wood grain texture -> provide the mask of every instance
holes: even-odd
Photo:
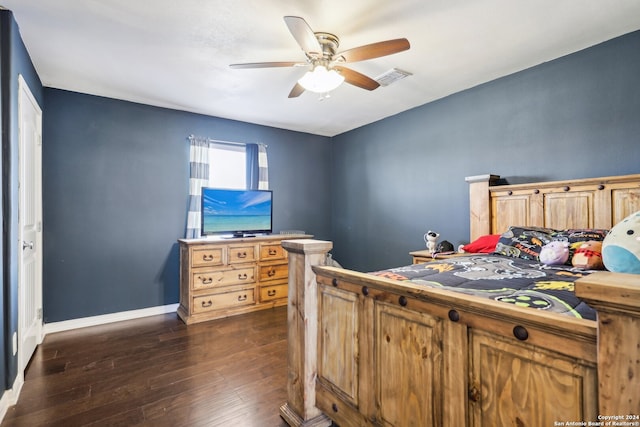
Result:
[[[359,322],[357,305],[358,299],[356,294],[333,289],[323,285],[319,290],[318,335],[319,344],[318,361],[318,381],[325,382],[327,386],[341,393],[351,403],[356,404],[358,400],[359,370],[358,362],[359,358],[358,326]]]
[[[17,405],[8,409],[1,427],[32,426],[234,426],[288,426],[279,415],[279,406],[286,397],[287,344],[286,339],[286,308],[283,307],[187,326],[174,314],[163,315],[58,333],[48,335],[39,347],[26,372],[26,379]]]
[[[585,300],[598,311],[598,364],[599,406],[601,414],[640,414],[640,325],[640,275],[632,274],[619,274],[608,272],[598,272],[576,281],[576,295]]]
[[[180,304],[177,312],[186,324],[190,324],[286,305],[288,271],[287,254],[281,245],[281,240],[312,237],[308,235],[281,235],[276,234],[249,238],[217,239],[206,238],[198,239],[179,239],[180,255]]]
[[[481,385],[478,400],[472,403],[472,426],[541,426],[552,425],[559,420],[597,420],[597,402],[592,391],[596,388],[596,376],[595,367],[578,363],[573,359],[563,357],[520,342],[497,339],[494,335],[484,332],[473,331],[471,348],[472,360],[471,373],[472,383]]]
[[[496,175],[482,175],[464,178],[469,183],[470,205],[470,239],[472,241],[481,236],[490,233],[491,211],[489,193],[489,187],[500,178]]]
[[[376,335],[374,340],[376,359],[375,367],[376,389],[376,402],[379,409],[378,419],[386,425],[399,426],[429,426],[442,425],[442,347],[442,320],[434,318],[426,314],[403,309],[394,304],[378,303],[375,308],[376,324]]]
[[[483,234],[501,234],[510,226],[535,226],[559,229],[582,228],[593,228],[608,229],[630,214],[640,210],[640,174],[618,176],[509,185],[490,186],[468,178],[470,194],[470,217],[471,241]],[[481,234],[473,230],[483,230]]]
[[[281,414],[291,426],[326,426],[331,424],[330,420],[324,416],[316,406],[316,394],[315,387],[317,371],[317,346],[318,328],[317,307],[318,291],[314,273],[311,268],[312,265],[324,265],[327,254],[333,246],[331,242],[306,239],[283,240],[282,247],[288,252],[289,264],[289,275],[288,314],[287,318],[288,328],[288,348],[287,399],[280,409]]]
[[[425,288],[369,275],[328,267],[315,267],[316,279],[322,292],[321,317],[337,322],[330,328],[343,342],[341,346],[334,344],[324,347],[330,340],[318,340],[318,353],[329,357],[338,377],[342,366],[350,366],[355,357],[360,366],[360,391],[355,401],[343,389],[318,378],[318,407],[340,425],[394,426],[417,425],[520,425],[542,425],[551,419],[579,416],[592,421],[597,414],[595,322],[516,308],[502,304],[436,289]],[[367,322],[347,322],[360,328],[355,332],[345,327],[345,311],[360,311],[349,317],[372,318]],[[529,333],[525,343],[514,338],[514,327],[525,327]],[[360,300],[358,305],[329,304],[324,300],[332,297],[343,301]],[[556,404],[554,393],[562,396],[562,404]],[[327,321],[320,321],[321,330],[325,330]],[[367,393],[372,388],[376,394]]]

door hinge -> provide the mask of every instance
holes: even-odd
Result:
[[[37,232],[41,232],[42,230],[42,222],[40,221],[38,221],[36,226],[36,230]]]
[[[42,308],[38,308],[37,313],[37,319],[42,320],[43,316],[43,310]]]

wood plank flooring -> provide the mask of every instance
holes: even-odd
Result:
[[[218,320],[186,326],[174,313],[63,332],[48,335],[38,348],[25,375],[25,382],[17,405],[8,410],[0,427],[33,426],[183,426],[284,427],[288,425],[279,417],[279,408],[286,400],[287,356],[286,333],[286,306]]]

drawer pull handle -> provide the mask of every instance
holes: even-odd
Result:
[[[204,254],[203,257],[203,261],[209,262],[214,260],[214,256],[210,254]]]
[[[247,257],[247,253],[246,251],[244,252],[238,252],[237,255],[238,258],[245,258]]]
[[[268,296],[271,297],[276,295],[277,291],[275,290],[268,290],[267,293]]]
[[[268,251],[268,255],[270,256],[274,256],[277,255],[277,250],[272,248],[271,247]]]
[[[210,284],[214,281],[213,280],[211,277],[205,278],[200,277],[201,281],[201,283],[205,285]]]
[[[246,294],[244,295],[239,295],[238,297],[238,301],[243,301],[247,300],[247,296]]]
[[[203,301],[201,302],[201,306],[204,308],[211,307],[212,305],[212,301],[210,300],[206,301],[208,302]]]
[[[399,299],[399,303],[402,307],[406,307],[408,303],[408,301],[406,297],[404,296],[400,296]]]
[[[270,277],[274,276],[276,273],[275,269],[271,268],[267,273],[267,276]]]
[[[249,276],[245,273],[241,274],[238,274],[238,279],[241,280],[246,280],[248,277]]]

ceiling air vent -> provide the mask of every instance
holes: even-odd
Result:
[[[375,80],[382,86],[388,86],[393,83],[404,78],[412,75],[412,73],[396,68],[394,68],[378,76]]]

